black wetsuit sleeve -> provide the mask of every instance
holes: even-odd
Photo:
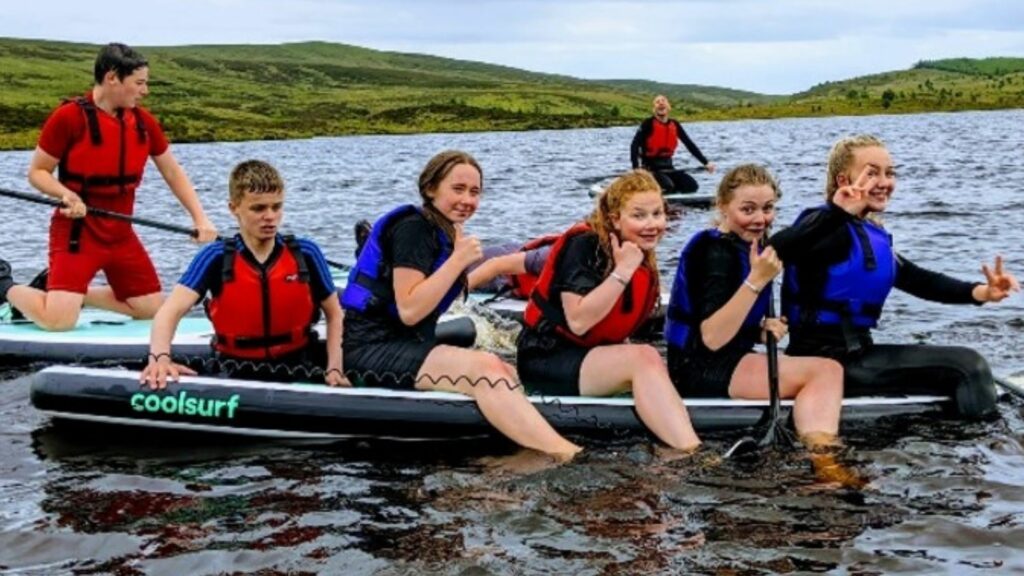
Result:
[[[430,224],[419,214],[398,220],[390,231],[388,241],[393,268],[409,268],[422,272],[426,277],[431,274],[434,262],[440,250],[436,233]]]
[[[690,294],[693,304],[693,309],[698,322],[702,322],[718,311],[731,299],[742,282],[740,266],[736,259],[736,251],[727,238],[704,241],[692,250],[687,266],[693,273],[687,275],[694,280]]]
[[[769,244],[774,247],[780,259],[786,264],[799,265],[803,263],[831,264],[844,260],[850,252],[852,239],[846,225],[852,217],[840,208],[830,205],[828,209],[813,211],[793,225],[778,232],[770,237]]]
[[[694,142],[690,138],[679,122],[675,120],[672,121],[675,122],[679,139],[684,145],[691,155],[692,155],[700,162],[702,166],[708,164],[708,161]]]
[[[972,292],[976,284],[960,280],[941,273],[922,268],[897,254],[897,269],[895,281],[895,287],[916,297],[935,302],[950,304],[981,304],[973,298]]]
[[[630,157],[632,168],[636,169],[641,166],[641,162],[645,152],[645,144],[650,134],[653,121],[649,118],[642,122],[635,135],[631,143],[630,150]]]
[[[553,288],[558,292],[568,292],[581,295],[586,295],[605,280],[605,271],[608,261],[599,248],[598,240],[596,234],[581,234],[568,239],[562,249],[553,282]]]

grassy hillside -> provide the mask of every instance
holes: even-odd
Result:
[[[681,106],[689,107],[684,113],[699,113],[703,107],[722,108],[745,106],[749,103],[761,104],[774,102],[786,98],[782,96],[774,96],[726,88],[696,85],[685,85],[671,84],[642,80],[597,80],[596,83],[617,87],[628,92],[648,95],[665,94],[675,105],[678,110]]]
[[[628,80],[587,81],[564,76],[535,73],[502,66],[423,55],[386,52],[339,44],[313,42],[296,44],[139,47],[151,63],[151,93],[147,101],[175,141],[274,139],[361,133],[395,133],[589,127],[633,124],[648,115],[652,94],[667,93],[677,111],[693,119],[719,119],[1017,107],[1024,105],[1024,59],[950,60],[922,62],[912,69],[823,84],[793,96],[771,96],[722,88]],[[91,85],[91,69],[98,45],[0,38],[0,149],[32,148],[42,123],[61,98],[84,93]]]
[[[985,59],[955,59],[920,62],[909,70],[887,72],[817,85],[806,91],[766,105],[748,105],[746,107],[712,111],[709,116],[719,118],[852,115],[1017,108],[1024,107],[1024,58],[989,58]]]
[[[648,114],[649,98],[615,87],[561,76],[533,73],[507,67],[421,55],[382,52],[351,46],[315,42],[269,46],[222,46],[140,47],[151,63],[151,93],[146,105],[155,111],[175,141],[270,139],[360,133],[390,133],[555,128],[617,125],[636,121]],[[39,127],[60,98],[82,93],[91,85],[91,68],[98,46],[40,41],[0,39],[0,149],[33,147]]]

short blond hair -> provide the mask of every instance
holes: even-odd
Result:
[[[229,183],[229,199],[231,203],[236,205],[240,203],[246,193],[254,193],[258,194],[283,192],[285,188],[284,181],[276,169],[268,163],[260,160],[247,160],[236,165],[230,174]]]

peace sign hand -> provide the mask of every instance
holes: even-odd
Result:
[[[993,270],[989,268],[987,264],[982,264],[982,272],[986,279],[987,284],[977,286],[974,293],[975,299],[981,302],[998,302],[1009,296],[1011,292],[1020,292],[1020,285],[1016,278],[1004,269],[1002,256],[996,256]]]
[[[878,180],[877,167],[869,164],[865,166],[854,183],[841,186],[836,192],[832,200],[834,204],[853,216],[858,216],[863,214],[868,204],[868,194]]]

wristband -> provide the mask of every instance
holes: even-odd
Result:
[[[337,372],[340,376],[344,378],[344,374],[340,369],[336,368],[332,368],[327,370],[324,374],[325,378],[331,374],[333,372]]]
[[[613,270],[610,274],[610,277],[620,283],[623,287],[628,286],[629,281],[617,273]]]
[[[162,357],[166,357],[170,360],[173,360],[170,353],[165,352],[163,353],[156,353],[158,354],[150,353],[148,354],[148,358],[154,362],[158,362]]]
[[[743,285],[750,289],[754,294],[760,294],[760,293],[762,289],[757,287],[753,283],[746,279],[743,281]]]

